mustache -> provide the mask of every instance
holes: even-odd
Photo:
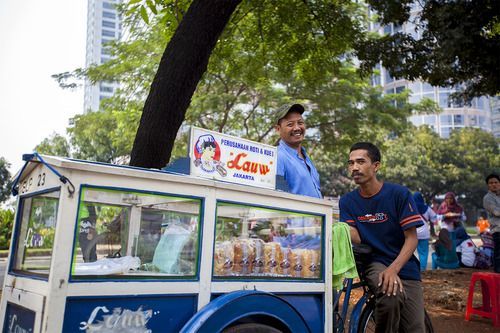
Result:
[[[351,175],[351,177],[359,176],[363,176],[364,175],[360,172],[352,172]]]

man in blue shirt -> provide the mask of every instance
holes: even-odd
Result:
[[[305,123],[303,118],[304,108],[301,104],[288,105],[290,104],[281,107],[277,112],[277,123],[275,127],[280,135],[280,139],[278,147],[277,164],[277,175],[283,176],[287,183],[291,193],[299,194],[318,198],[322,197],[320,189],[319,175],[317,171],[302,145],[305,135]]]
[[[413,255],[418,243],[416,229],[423,224],[410,191],[405,187],[380,181],[376,175],[380,167],[380,150],[369,142],[358,142],[351,147],[348,163],[349,173],[359,188],[343,196],[340,200],[340,221],[348,223],[351,228],[351,236],[353,243],[362,243],[370,245],[373,251],[371,261],[366,268],[365,279],[375,296],[375,312],[376,332],[425,332],[423,297],[418,259]]]

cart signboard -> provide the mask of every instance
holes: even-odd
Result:
[[[277,151],[275,147],[195,127],[191,127],[191,132],[189,149],[190,163],[190,171],[191,175],[223,181],[241,184],[274,189],[275,187]]]

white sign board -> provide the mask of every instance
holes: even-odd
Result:
[[[191,175],[235,183],[275,189],[277,155],[277,151],[276,147],[263,144],[195,127],[191,127],[191,132],[189,148],[190,164],[190,171]]]

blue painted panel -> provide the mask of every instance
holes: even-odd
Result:
[[[33,311],[12,303],[7,303],[4,325],[2,332],[6,333],[21,332],[34,332],[34,325],[35,321],[36,313]]]
[[[297,312],[299,312],[307,324],[311,332],[322,332],[324,327],[324,294],[301,293],[287,294],[277,293],[276,295],[285,300],[294,307]],[[211,301],[212,301],[224,294],[211,294]]]
[[[282,298],[292,305],[302,316],[308,325],[311,332],[322,332],[324,329],[324,294],[278,294],[278,296]]]
[[[253,316],[266,317],[275,321],[279,322],[282,327],[291,332],[311,332],[301,315],[287,302],[283,299],[270,293],[259,291],[243,290],[228,293],[217,298],[208,304],[203,308],[182,328],[181,333],[204,332],[219,332],[233,323],[239,320]]]
[[[191,317],[196,313],[197,305],[197,295],[144,295],[139,296],[83,297],[72,297],[67,299],[63,328],[63,332],[83,332],[87,331],[118,332],[178,332]]]

